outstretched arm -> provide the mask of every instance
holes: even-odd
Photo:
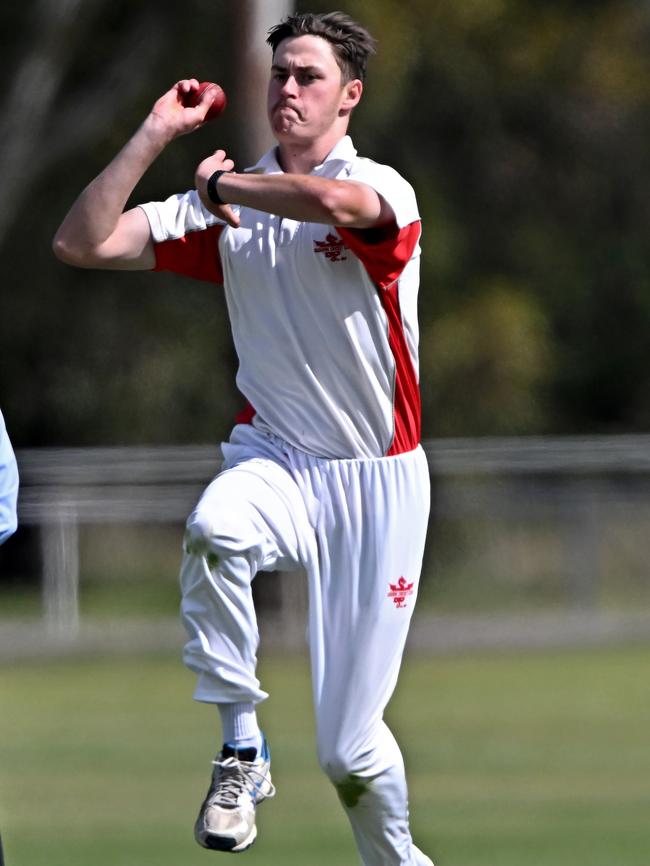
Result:
[[[139,207],[124,212],[127,200],[146,171],[167,145],[178,136],[191,132],[202,124],[210,104],[210,95],[206,91],[195,107],[184,106],[185,96],[198,87],[198,80],[188,79],[179,82],[158,100],[141,126],[111,162],[83,191],[64,219],[53,241],[54,254],[64,262],[80,267],[135,270],[154,268],[155,259],[148,221],[143,211]],[[233,165],[231,161],[225,160],[230,169]]]
[[[217,193],[222,201],[238,204],[299,221],[315,222],[351,228],[366,228],[386,225],[394,220],[394,214],[389,204],[369,185],[355,181],[330,179],[309,175],[287,173],[283,174],[228,173],[220,176],[217,182]],[[226,159],[224,151],[220,149],[199,165],[195,177],[196,187],[204,207],[221,216],[218,204],[214,204],[208,196],[207,185],[214,172],[222,169],[228,171],[231,167],[231,161]]]

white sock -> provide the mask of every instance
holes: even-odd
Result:
[[[223,741],[237,749],[255,747],[259,753],[262,748],[262,735],[258,726],[255,708],[253,702],[242,702],[238,703],[217,704],[221,719]]]

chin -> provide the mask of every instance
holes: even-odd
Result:
[[[274,134],[279,143],[289,144],[303,141],[310,137],[294,124],[282,124],[281,126],[273,128]]]

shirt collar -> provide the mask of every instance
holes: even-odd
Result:
[[[340,139],[321,164],[316,166],[310,174],[317,175],[328,175],[332,173],[337,173],[346,167],[354,158],[357,152],[350,137],[346,135]],[[282,173],[283,171],[277,160],[277,147],[273,147],[263,155],[257,163],[245,171],[256,173]]]

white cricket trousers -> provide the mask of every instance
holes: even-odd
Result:
[[[181,578],[183,620],[189,635],[183,661],[199,675],[194,698],[204,702],[225,703],[266,699],[256,675],[258,631],[250,584],[257,572],[304,567],[309,586],[308,640],[310,650],[319,762],[334,784],[350,820],[363,866],[419,866],[429,862],[412,843],[408,821],[407,791],[401,750],[381,717],[395,687],[419,581],[430,499],[428,466],[423,449],[385,458],[331,460],[313,457],[249,425],[239,425],[223,448],[224,468],[206,490],[187,522]]]

